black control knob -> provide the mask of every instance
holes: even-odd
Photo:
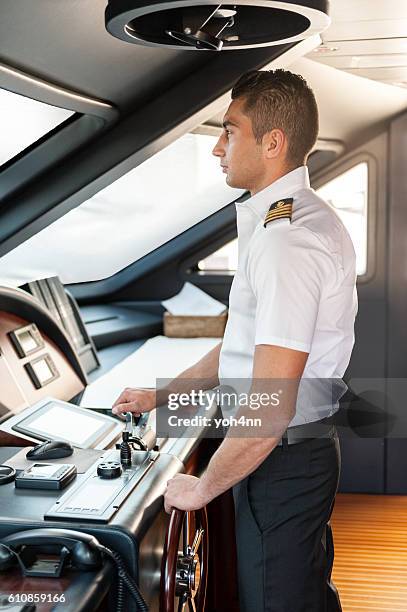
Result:
[[[122,468],[120,463],[116,461],[105,461],[107,462],[100,463],[97,468],[97,472],[98,476],[104,479],[112,479],[120,477],[122,473]]]

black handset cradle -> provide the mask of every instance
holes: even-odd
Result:
[[[4,571],[18,563],[24,576],[39,577],[53,577],[57,578],[60,576],[66,560],[70,562],[71,567],[87,571],[93,571],[101,567],[105,556],[111,559],[116,566],[118,575],[117,600],[116,612],[124,612],[124,591],[126,587],[136,604],[135,611],[148,612],[148,608],[133,577],[129,574],[123,560],[119,554],[100,543],[94,536],[81,532],[67,529],[49,528],[42,528],[22,531],[5,537],[0,543],[0,572]],[[57,547],[60,559],[38,558],[40,553],[48,555],[54,554]]]
[[[59,577],[67,559],[73,567],[86,571],[92,571],[102,566],[102,555],[99,549],[100,545],[95,537],[78,531],[62,529],[43,528],[45,529],[34,529],[22,531],[5,537],[0,544],[0,571],[4,571],[18,562],[24,576],[41,577]],[[59,560],[43,558],[38,557],[40,553],[54,554],[58,548]]]

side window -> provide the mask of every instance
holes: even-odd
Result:
[[[365,275],[367,271],[367,239],[368,225],[367,221],[368,209],[368,162],[362,162],[345,171],[315,191],[333,207],[347,229],[353,242],[356,254],[356,262],[357,274],[360,276]]]
[[[198,268],[200,271],[211,272],[235,272],[237,268],[238,251],[237,248],[237,238],[236,238],[202,260],[198,261]]]

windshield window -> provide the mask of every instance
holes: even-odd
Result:
[[[10,160],[74,114],[75,112],[51,106],[0,88],[0,166]]]
[[[21,245],[0,259],[0,282],[17,286],[33,280],[58,275],[63,283],[75,283],[102,279],[110,276],[137,260],[239,197],[244,192],[227,187],[218,160],[210,153],[216,142],[216,137],[202,134],[186,134]]]

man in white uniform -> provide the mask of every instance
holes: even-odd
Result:
[[[337,397],[331,394],[331,379],[341,379],[348,365],[354,341],[354,322],[357,308],[355,254],[349,235],[334,211],[310,189],[306,160],[316,141],[318,130],[318,112],[313,92],[302,78],[287,71],[271,71],[254,71],[242,76],[232,91],[232,101],[224,117],[223,131],[213,152],[220,160],[228,185],[250,191],[251,198],[236,204],[239,260],[229,299],[229,316],[223,342],[158,393],[136,389],[126,389],[114,404],[113,412],[145,412],[164,402],[170,393],[189,392],[196,387],[196,379],[205,379],[205,389],[223,382],[250,380],[250,393],[281,388],[285,380],[293,384],[279,410],[272,410],[270,405],[258,413],[262,417],[263,431],[255,436],[231,434],[230,429],[201,478],[180,474],[168,482],[164,507],[192,510],[202,507],[232,486],[235,500],[240,612],[328,612],[340,610],[339,598],[330,582],[333,548],[328,522],[331,514],[339,476],[339,446],[335,430],[331,425],[322,431],[317,427],[337,410]]]

